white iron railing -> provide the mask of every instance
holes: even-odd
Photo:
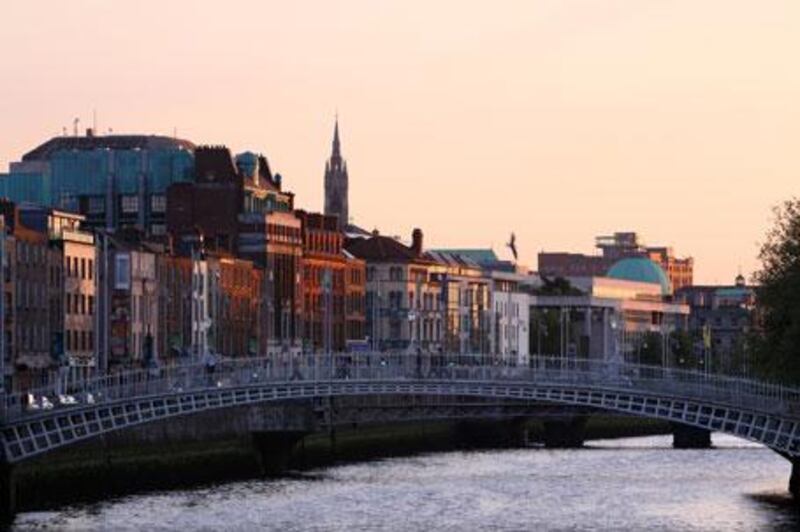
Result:
[[[62,411],[150,396],[166,396],[186,392],[300,382],[326,384],[343,381],[362,382],[472,382],[621,390],[650,395],[692,400],[728,406],[735,406],[762,412],[800,416],[800,390],[749,379],[665,367],[559,357],[533,356],[527,366],[501,365],[493,356],[364,353],[356,354],[312,355],[223,359],[212,366],[198,363],[122,372],[100,377],[54,383],[48,386],[8,395],[1,405],[3,420],[9,422],[54,410]]]

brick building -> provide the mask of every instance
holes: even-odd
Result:
[[[293,215],[293,194],[282,190],[280,174],[273,175],[265,157],[247,152],[234,158],[228,149],[223,147],[200,147],[195,150],[195,181],[191,183],[179,183],[170,187],[166,196],[170,207],[167,217],[168,231],[177,245],[200,231],[204,237],[206,250],[250,260],[264,270],[263,293],[266,301],[264,310],[267,336],[272,339],[269,350],[300,349],[302,301],[300,295],[300,279],[302,248],[300,221]]]
[[[51,307],[51,303],[58,303],[60,278],[58,254],[51,249],[47,234],[24,226],[19,219],[19,210],[13,202],[3,201],[0,205],[5,224],[6,233],[3,239],[3,251],[7,262],[6,277],[6,297],[3,307],[6,320],[4,324],[4,340],[6,377],[11,379],[11,390],[24,390],[47,382],[50,372],[60,365],[63,351],[57,329],[60,306]]]
[[[67,368],[73,375],[85,375],[95,367],[95,298],[96,288],[94,239],[92,235],[80,230],[83,216],[29,204],[17,205],[3,199],[0,204],[4,225],[2,251],[4,256],[3,347],[5,354],[6,379],[14,390],[23,390],[48,382],[59,368]]]
[[[365,262],[343,251],[343,233],[339,230],[337,217],[297,210],[296,215],[301,222],[303,242],[303,273],[302,286],[303,292],[304,342],[307,349],[320,350],[328,347],[335,351],[343,351],[355,342],[364,342],[364,326]]]
[[[218,253],[209,253],[207,257],[209,286],[209,305],[211,321],[210,342],[213,352],[226,356],[253,356],[267,352],[266,332],[268,328],[265,318],[265,300],[263,292],[264,270],[258,267],[253,262]]]
[[[49,238],[51,262],[49,275],[51,316],[50,322],[54,344],[62,349],[57,357],[75,373],[85,373],[95,367],[96,357],[95,332],[96,324],[95,308],[96,300],[96,249],[94,235],[81,229],[85,218],[77,214],[31,204],[23,204],[18,207],[19,218],[24,226],[45,235]]]

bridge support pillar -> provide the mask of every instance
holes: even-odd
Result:
[[[4,529],[3,525],[10,523],[14,518],[16,511],[16,490],[15,471],[13,466],[3,462],[0,466],[0,528]]]
[[[790,492],[794,498],[796,504],[800,504],[800,460],[794,459],[796,460],[791,460],[792,464],[792,469],[788,487]]]
[[[307,433],[302,431],[276,432],[268,432],[255,432],[251,433],[252,442],[256,452],[260,471],[262,475],[272,475],[277,474],[285,470],[289,463],[294,449],[296,445]]]
[[[550,420],[543,422],[544,432],[544,444],[546,448],[579,448],[583,446],[585,437],[585,432],[586,418],[582,417],[576,417],[570,419]]]
[[[711,437],[711,431],[687,425],[676,423],[672,423],[673,435],[673,447],[677,449],[710,449],[712,444]]]
[[[525,418],[517,418],[509,420],[494,420],[490,421],[470,420],[459,422],[456,426],[457,438],[460,443],[469,447],[485,448],[490,447],[521,447],[525,445]]]

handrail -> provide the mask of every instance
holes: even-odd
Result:
[[[792,388],[751,379],[674,368],[598,360],[533,355],[525,366],[502,365],[491,355],[460,355],[373,353],[341,354],[314,354],[222,359],[212,365],[195,362],[152,369],[140,369],[66,382],[57,382],[21,393],[9,394],[0,404],[2,419],[6,422],[52,410],[65,411],[94,404],[153,396],[164,396],[181,392],[298,381],[326,384],[346,380],[362,382],[383,381],[428,381],[530,383],[536,384],[590,386],[659,394],[745,407],[763,411],[800,413],[800,388]]]

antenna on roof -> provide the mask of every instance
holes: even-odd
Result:
[[[93,108],[93,118],[92,129],[94,132],[98,131],[97,126],[97,113],[96,108]]]
[[[67,131],[67,127],[65,126],[63,126],[62,129],[62,136],[67,137],[68,135]]]
[[[80,121],[81,120],[77,117],[73,119],[73,133],[76,138],[78,135],[78,128]]]

